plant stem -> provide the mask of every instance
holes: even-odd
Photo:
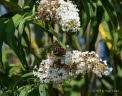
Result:
[[[58,35],[59,31],[59,25],[55,23],[54,26],[54,30]],[[53,41],[57,41],[57,39],[54,35],[53,37]]]

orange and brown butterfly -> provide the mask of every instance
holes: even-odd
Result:
[[[55,41],[55,43],[53,45],[53,54],[56,56],[62,56],[66,54],[66,50],[63,48],[61,46],[58,42],[59,41]]]

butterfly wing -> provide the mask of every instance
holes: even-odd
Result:
[[[60,44],[56,41],[53,46],[53,54],[56,56],[62,56],[66,54],[66,50],[63,48],[62,48]]]

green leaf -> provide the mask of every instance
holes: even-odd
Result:
[[[31,43],[30,45],[31,41],[30,43],[27,33],[25,31],[25,29],[22,35],[23,37],[23,41],[25,41],[25,43],[24,45],[22,41],[22,45],[26,46],[30,47]],[[26,45],[26,44],[27,44],[28,45]]]
[[[109,81],[108,81],[104,79],[102,79],[102,82],[105,87],[106,85],[106,88],[111,89],[112,87],[112,86]]]
[[[47,96],[47,90],[46,92],[47,85],[45,84],[40,84],[39,88],[39,92],[40,96]]]
[[[11,48],[12,46],[12,48],[16,47],[15,39],[14,35],[15,29],[14,24],[12,20],[9,20],[9,22],[7,22],[6,30],[7,40]]]
[[[112,36],[113,32],[112,34],[109,27],[109,25],[105,20],[104,22],[103,20],[102,25],[106,33],[106,39],[110,41],[112,40]]]
[[[23,9],[25,10],[26,9],[30,9],[30,6],[29,5],[25,5]]]
[[[21,37],[21,36],[23,32],[25,20],[24,18],[20,23],[18,29],[20,37]]]
[[[28,94],[31,90],[31,85],[26,85],[26,87],[25,85],[23,89],[20,93],[19,96],[28,96]]]
[[[102,4],[107,12],[110,18],[110,22],[111,21],[114,28],[115,31],[118,27],[118,23],[117,16],[114,9],[108,0],[101,0]]]
[[[89,18],[93,17],[94,13],[93,4],[90,0],[81,0],[82,3],[84,7],[87,14],[88,19],[91,19]]]
[[[0,22],[0,63],[3,64],[2,61],[2,49],[3,39],[5,38],[5,34],[4,30],[5,28],[5,24],[2,22],[4,21]]]
[[[35,9],[36,8],[34,4],[32,11],[33,15],[35,11]]]
[[[27,73],[21,76],[18,80],[14,82],[13,86],[13,90],[15,87],[18,83],[20,81],[27,77],[32,76],[34,74],[31,72],[29,73]]]
[[[95,50],[95,46],[94,45],[97,39],[98,35],[98,31],[99,25],[101,22],[103,15],[104,11],[102,7],[99,5],[97,7],[96,13],[96,17],[93,19],[97,19],[94,21],[92,18],[90,22],[89,21],[89,26],[87,27],[89,31],[90,37],[90,43],[89,50],[91,51]],[[89,29],[90,27],[90,31]]]
[[[12,17],[13,22],[15,27],[17,27],[23,18],[21,15],[17,14],[16,15]]]
[[[33,74],[33,72],[29,72],[31,73],[27,73],[21,76],[23,78],[30,76],[34,75]]]
[[[14,34],[15,34],[15,29],[14,24],[12,19],[10,19],[7,23],[6,31],[7,41],[10,47],[11,47],[18,57],[23,65],[23,67],[27,68],[28,70],[27,60],[26,62],[25,54],[20,42],[18,41]],[[24,58],[23,59],[23,57],[24,57]]]

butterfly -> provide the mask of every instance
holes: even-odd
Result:
[[[66,54],[66,50],[63,48],[61,46],[58,42],[59,41],[55,41],[55,43],[53,45],[53,54],[56,56],[62,56]]]

